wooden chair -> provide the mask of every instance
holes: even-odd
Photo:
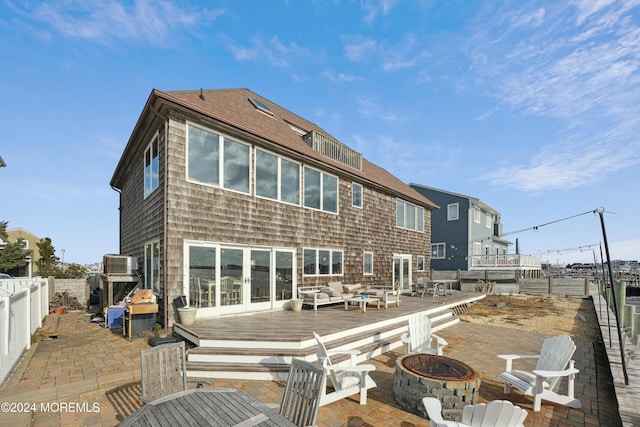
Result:
[[[461,422],[443,420],[441,403],[438,399],[430,397],[424,397],[423,402],[429,418],[431,427],[523,427],[523,422],[527,415],[527,411],[505,400],[496,400],[475,405],[466,405],[463,409]]]
[[[327,350],[320,336],[315,331],[313,333],[318,345],[317,350],[317,356],[324,369],[325,373],[333,388],[332,392],[327,393],[327,388],[323,386],[320,402],[320,407],[325,405],[350,396],[360,392],[360,405],[366,404],[367,396],[367,390],[377,386],[368,373],[375,370],[375,366],[368,364],[356,365],[355,358],[360,352],[357,350]],[[330,356],[343,354],[350,355],[349,366],[340,366],[332,363]]]
[[[506,370],[499,375],[498,379],[504,382],[504,393],[510,393],[513,386],[525,394],[534,398],[533,411],[540,411],[542,399],[575,408],[581,408],[581,402],[574,397],[574,385],[575,375],[580,371],[574,367],[574,361],[571,359],[577,347],[567,334],[545,339],[539,355],[501,355],[497,356],[506,361]],[[537,359],[537,364],[534,370],[530,372],[512,369],[512,362],[518,359]],[[568,377],[567,396],[555,392],[554,388],[562,377]]]
[[[401,335],[401,340],[404,344],[404,350],[406,354],[425,353],[439,355],[443,355],[443,348],[449,343],[439,336],[431,332],[431,321],[429,317],[421,313],[417,313],[409,316],[408,323],[408,332]],[[436,347],[432,347],[433,341],[435,341]]]
[[[146,349],[141,351],[141,378],[142,394],[140,398],[145,404],[159,398],[178,392],[186,390],[187,385],[185,345],[182,340],[181,342],[165,344]],[[197,383],[197,387],[202,387],[204,383],[210,385],[209,382],[200,380],[196,381],[192,380],[188,382]]]
[[[280,407],[280,414],[291,421],[299,427],[315,425],[319,407],[322,390],[325,384],[325,377],[324,370],[317,365],[298,359],[293,359],[291,365],[285,389]]]

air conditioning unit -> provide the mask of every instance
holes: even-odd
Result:
[[[134,271],[138,270],[137,257],[128,256],[120,255],[104,255],[103,262],[104,274],[113,274],[132,275]]]

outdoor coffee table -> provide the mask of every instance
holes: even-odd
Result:
[[[364,298],[360,297],[354,297],[346,299],[345,300],[345,310],[349,311],[348,310],[349,304],[350,302],[355,303],[359,303],[360,308],[364,312],[366,312],[367,303],[371,302],[371,303],[375,302],[377,306],[377,310],[380,310],[380,300],[379,298],[369,297]]]

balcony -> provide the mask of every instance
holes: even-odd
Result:
[[[539,258],[527,255],[511,254],[503,254],[499,255],[476,255],[472,256],[470,269],[487,269],[510,270],[520,269],[525,270],[537,270],[541,269],[541,261]]]
[[[337,161],[356,170],[362,170],[362,155],[349,147],[333,139],[315,131],[311,131],[302,137],[307,145],[308,145],[318,153],[326,157]]]

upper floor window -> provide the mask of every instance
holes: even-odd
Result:
[[[446,258],[446,250],[445,243],[435,243],[431,245],[432,260],[433,259],[442,259]]]
[[[448,204],[447,207],[447,219],[448,221],[457,220],[459,219],[459,205],[458,203],[454,203],[452,204]]]
[[[336,176],[330,175],[308,167],[304,167],[304,206],[310,208],[321,210],[333,213],[337,213],[338,209],[338,180]]]
[[[257,196],[294,204],[300,205],[300,165],[296,163],[256,148],[255,183],[255,192]]]
[[[475,206],[473,208],[473,218],[475,223],[480,223],[481,215],[481,211],[479,207]]]
[[[493,215],[492,215],[488,213],[486,215],[485,222],[486,228],[491,228],[493,223]]]
[[[146,197],[159,186],[159,133],[156,133],[144,153],[144,182],[145,180],[144,196]]]
[[[206,129],[189,124],[187,128],[187,178],[192,181],[219,186],[222,182],[222,187],[228,189],[245,193],[249,193],[250,146],[219,135]]]
[[[397,198],[396,203],[396,226],[398,227],[421,232],[424,231],[424,208]]]
[[[337,250],[321,249],[305,248],[303,251],[304,275],[343,275],[343,251]]]
[[[352,205],[355,207],[362,208],[363,204],[363,186],[359,184],[353,182],[351,187],[352,193]]]

